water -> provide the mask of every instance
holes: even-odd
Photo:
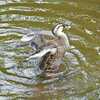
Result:
[[[77,0],[0,0],[0,100],[41,100],[41,98],[44,100],[100,100],[100,74],[99,76],[100,70],[100,0],[85,0],[81,1]],[[39,62],[33,60],[29,61],[26,61],[26,58],[30,56],[33,52],[33,50],[29,44],[21,42],[20,40],[23,35],[29,33],[33,31],[38,33],[42,31],[44,32],[51,31],[52,27],[57,23],[62,22],[71,22],[73,26],[70,30],[65,30],[65,33],[68,33],[71,45],[75,46],[75,49],[67,53],[67,57],[64,58],[64,65],[66,69],[65,73],[57,75],[58,76],[50,79],[40,77],[40,72],[37,66]]]

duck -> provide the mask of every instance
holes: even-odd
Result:
[[[35,41],[34,43],[34,36],[37,35],[33,33],[25,35],[21,38],[21,41],[25,42],[29,41],[27,42],[31,41],[31,45],[32,43],[35,47],[36,48],[36,52],[34,54],[27,58],[27,60],[40,58],[41,59],[39,63],[39,67],[41,71],[42,69],[43,73],[55,73],[59,72],[60,68],[60,66],[62,63],[62,61],[66,53],[66,51],[70,50],[71,49],[73,48],[70,45],[68,36],[65,32],[64,34],[64,30],[65,28],[70,29],[71,27],[71,25],[64,23],[60,23],[58,24],[53,27],[51,33],[53,34],[51,35],[52,39],[51,40],[45,41],[45,43],[39,47],[37,45]],[[45,36],[46,34],[43,35],[43,34],[40,36]]]

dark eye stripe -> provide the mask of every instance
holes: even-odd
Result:
[[[61,24],[57,24],[52,30],[53,35],[57,35],[55,34],[58,29],[62,26],[64,25]],[[59,25],[59,26],[58,27],[58,25]]]

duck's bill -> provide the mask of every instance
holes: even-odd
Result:
[[[64,24],[64,26],[66,29],[70,29],[71,28],[71,24]]]
[[[33,38],[33,36],[30,36],[24,35],[21,39],[22,42],[27,42],[32,40]]]
[[[63,22],[65,23],[63,24],[66,29],[70,29],[72,26],[72,22],[68,21],[65,21],[67,22]]]

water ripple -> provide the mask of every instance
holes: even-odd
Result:
[[[47,99],[58,99],[60,100],[68,98],[70,100],[77,99],[81,100],[85,99],[89,99],[98,100],[100,92],[100,79],[99,75],[100,71],[100,33],[100,16],[99,11],[100,13],[99,1],[95,0],[73,1],[67,0],[54,0],[56,1],[50,0],[0,0],[0,100],[20,99],[24,100],[25,99],[36,99],[38,100],[44,97]],[[29,33],[51,35],[51,30],[54,25],[60,22],[64,22],[68,21],[72,23],[72,28],[69,30],[64,30],[65,33],[67,33],[70,41],[70,44],[76,48],[66,53],[66,57],[63,60],[63,65],[65,69],[64,72],[59,73],[55,74],[52,74],[52,78],[48,78],[41,75],[41,72],[38,67],[39,59],[27,61],[25,60],[36,51],[31,47],[30,43],[24,43],[20,41],[21,37],[25,34]],[[41,42],[36,42],[39,44]],[[37,37],[35,40],[37,41]]]

